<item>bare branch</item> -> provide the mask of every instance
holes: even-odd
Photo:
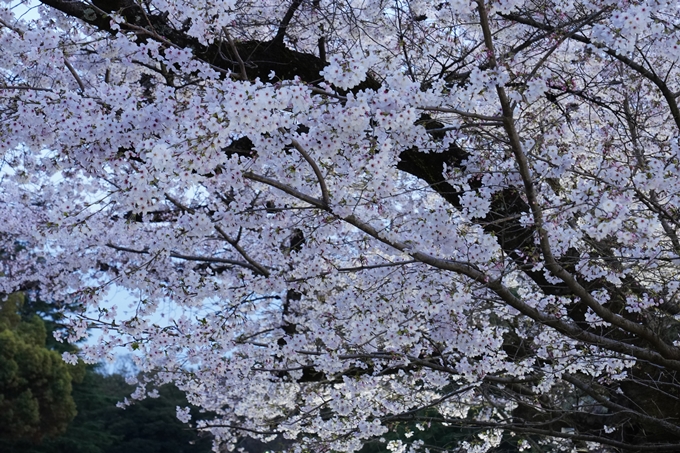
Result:
[[[248,77],[245,64],[241,57],[239,52],[233,40],[226,27],[223,27],[223,32],[234,54],[240,68],[241,72],[241,78],[245,81],[249,80]]]
[[[253,268],[257,269],[259,274],[265,277],[269,277],[270,273],[265,267],[258,263],[250,257],[244,249],[239,245],[237,241],[233,239],[219,226],[215,224],[215,230],[231,245],[236,249]]]
[[[10,24],[9,24],[1,18],[0,19],[0,25],[4,26],[4,27],[8,28],[21,36],[23,36],[23,31],[16,27]]]
[[[598,43],[594,43],[588,38],[579,34],[572,34],[569,38],[582,43],[593,45],[604,50],[604,52],[613,57],[651,81],[660,90],[668,105],[672,116],[678,129],[680,129],[680,109],[677,104],[676,95],[672,92],[664,81],[655,73],[629,58],[617,52]],[[500,17],[547,31],[555,31],[556,27],[542,23],[530,18],[524,17],[518,14],[499,14]]]
[[[302,0],[293,0],[282,20],[280,24],[276,35],[272,41],[277,43],[283,44],[287,29],[296,11],[302,3]]]
[[[0,86],[0,90],[27,90],[44,91],[51,92],[54,90],[47,88],[28,86]]]
[[[85,86],[83,82],[75,69],[71,64],[65,56],[64,58],[64,62],[66,66],[69,70],[75,79],[82,92],[86,91],[85,90]]]
[[[324,178],[319,168],[314,160],[310,156],[304,148],[300,144],[297,140],[291,138],[291,142],[296,149],[311,166],[316,176],[319,183],[322,195],[322,199],[325,206],[328,207],[330,204],[330,199],[326,183]]]
[[[250,428],[245,428],[245,427],[227,424],[215,424],[205,423],[196,429],[203,431],[207,431],[211,428],[226,428],[233,429],[241,431],[249,432],[262,435],[277,435],[282,433],[275,431],[263,431]]]
[[[194,210],[186,206],[185,206],[178,200],[166,192],[165,194],[164,194],[167,200],[171,202],[171,203],[182,211],[185,212],[193,213],[195,211]]]
[[[469,112],[467,112],[452,108],[431,106],[427,106],[419,108],[421,110],[431,111],[445,113],[454,113],[464,117],[467,117],[500,124],[502,123],[503,119],[502,117],[494,116],[490,116]]]
[[[675,433],[676,435],[680,435],[680,427],[667,421],[656,418],[617,404],[602,396],[602,394],[580,379],[577,378],[568,374],[564,374],[563,379],[585,392],[604,406],[619,413],[624,413],[629,414],[633,417],[640,420],[657,425],[668,431]]]
[[[527,157],[522,148],[521,140],[515,126],[513,109],[503,86],[497,86],[496,89],[503,113],[503,124],[509,139],[511,149],[514,155],[523,182],[526,195],[533,217],[547,269],[554,275],[564,281],[574,294],[583,300],[601,319],[650,342],[664,358],[672,359],[676,363],[680,358],[680,349],[665,343],[655,333],[645,326],[638,324],[612,312],[597,301],[554,257],[548,234],[544,227],[544,219]],[[482,0],[477,0],[480,22],[484,35],[485,43],[489,51],[490,65],[492,69],[496,67],[496,60],[490,23]]]
[[[244,172],[243,175],[244,178],[263,183],[272,186],[294,197],[306,202],[315,207],[321,209],[327,209],[327,205],[323,201],[302,193],[280,182],[267,177],[250,172]]]
[[[228,264],[247,268],[257,273],[261,273],[259,269],[248,263],[242,262],[235,260],[215,257],[211,257],[191,255],[171,251],[169,254],[170,257],[189,261]],[[131,248],[117,245],[111,243],[107,243],[106,246],[114,249],[120,251],[138,254],[150,254],[150,251],[145,249],[141,250]]]

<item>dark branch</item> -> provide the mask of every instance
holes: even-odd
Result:
[[[280,24],[276,35],[272,41],[274,43],[282,45],[284,44],[284,39],[289,25],[296,11],[302,3],[302,0],[293,0],[285,15]]]

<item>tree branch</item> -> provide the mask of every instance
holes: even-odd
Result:
[[[219,225],[215,225],[215,229],[228,243],[234,247],[253,268],[257,269],[258,273],[265,277],[270,277],[270,272],[264,267],[251,258],[239,244],[236,240],[232,239]]]
[[[590,307],[601,319],[637,336],[646,340],[656,348],[663,357],[676,361],[680,360],[680,348],[668,345],[659,338],[655,333],[645,326],[638,324],[612,312],[597,301],[554,257],[548,234],[544,227],[543,212],[539,202],[527,157],[523,151],[520,138],[515,126],[513,109],[503,86],[497,86],[496,89],[503,113],[504,125],[524,186],[525,193],[532,213],[546,267],[551,273],[565,282],[572,292]],[[484,6],[483,0],[477,0],[480,22],[483,31],[485,42],[489,52],[491,69],[496,67],[496,59],[489,19]]]
[[[677,128],[680,130],[680,109],[677,104],[676,95],[669,89],[667,85],[658,75],[627,57],[599,43],[594,43],[588,38],[582,35],[574,33],[569,38],[585,44],[589,44],[604,50],[604,52],[613,57],[652,82],[659,89],[667,103]],[[515,13],[507,14],[499,14],[499,16],[505,19],[534,27],[541,30],[552,32],[557,30],[556,27],[539,22],[535,20]]]
[[[184,254],[172,251],[169,253],[169,257],[190,261],[213,263],[219,263],[240,266],[251,270],[260,274],[260,270],[256,267],[248,263],[238,261],[229,259],[214,257],[208,257]],[[140,250],[122,246],[116,245],[112,243],[107,243],[106,246],[116,250],[126,252],[138,254],[150,254],[150,250]]]
[[[300,6],[302,4],[302,0],[293,0],[280,24],[276,35],[271,42],[277,43],[283,45],[285,36],[289,25],[296,11]]]
[[[319,183],[322,195],[323,204],[324,204],[326,208],[330,205],[330,199],[326,183],[324,178],[318,166],[314,160],[310,156],[304,148],[300,144],[297,140],[291,138],[291,142],[296,149],[311,166],[316,176]]]

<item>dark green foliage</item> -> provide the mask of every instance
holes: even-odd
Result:
[[[66,305],[61,302],[49,300],[42,298],[38,290],[34,290],[24,293],[23,303],[19,308],[17,312],[23,320],[28,320],[37,315],[43,322],[45,326],[47,334],[45,342],[47,348],[61,353],[66,351],[73,352],[78,349],[73,345],[57,341],[52,334],[56,331],[65,331],[66,329],[63,323],[65,316],[62,310],[71,311],[79,311],[80,307],[74,304]]]
[[[17,292],[0,305],[0,453],[207,453],[211,451],[211,439],[201,435],[176,419],[176,406],[189,406],[183,393],[173,386],[168,385],[159,389],[160,397],[156,399],[149,398],[122,410],[115,404],[130,395],[134,389],[119,375],[105,376],[92,367],[66,365],[61,359],[60,352],[76,350],[74,346],[56,342],[51,335],[53,331],[60,328],[61,318],[56,306],[37,297],[29,297]]]
[[[211,439],[201,435],[176,419],[176,406],[188,406],[183,393],[173,386],[165,386],[160,389],[160,397],[155,399],[149,398],[124,409],[116,408],[116,403],[122,400],[133,391],[134,387],[126,384],[123,377],[119,375],[106,376],[99,373],[93,368],[88,368],[82,382],[73,385],[73,396],[78,409],[78,414],[64,434],[56,438],[44,439],[42,443],[35,445],[28,442],[0,443],[0,451],[8,453],[207,453],[211,451]]]
[[[184,394],[173,385],[166,385],[159,390],[160,398],[148,398],[129,407],[125,411],[115,408],[118,412],[115,418],[109,421],[109,431],[113,434],[120,437],[120,441],[108,448],[105,453],[195,453],[211,451],[212,441],[207,437],[200,437],[197,432],[179,421],[176,416],[176,406],[184,407],[188,405]],[[112,386],[116,386],[121,400],[124,395],[129,395],[133,388],[125,384],[121,376],[112,376],[107,378]],[[194,418],[199,414],[194,412]]]
[[[134,387],[126,384],[123,377],[119,375],[106,376],[99,373],[93,368],[88,368],[83,381],[73,386],[73,394],[78,410],[78,414],[64,434],[56,438],[46,439],[39,445],[32,445],[26,442],[9,445],[0,444],[0,451],[10,453],[207,453],[211,451],[211,439],[201,435],[176,419],[176,406],[188,406],[183,393],[173,386],[165,386],[160,389],[160,397],[155,399],[150,398],[136,403],[126,409],[116,408],[116,403],[122,400],[133,391]]]
[[[453,448],[462,441],[467,440],[473,444],[477,434],[483,432],[485,428],[464,426],[443,423],[437,420],[442,418],[436,411],[428,410],[417,416],[420,421],[402,421],[391,424],[389,432],[383,436],[385,442],[381,442],[377,439],[366,443],[359,453],[390,453],[386,445],[391,441],[401,441],[408,443],[418,440],[424,441],[423,447],[429,449],[432,453],[444,451],[460,451]],[[499,446],[489,451],[493,453],[514,453],[519,451],[518,441],[527,436],[513,436],[506,432]],[[531,453],[531,449],[526,452]]]
[[[9,296],[2,304],[0,311],[0,439],[11,440],[29,440],[37,443],[45,436],[54,436],[64,431],[77,412],[71,395],[72,368],[63,362],[58,352],[50,350],[46,347],[47,330],[43,321],[36,315],[22,319],[19,313],[24,302],[24,294],[17,293]]]

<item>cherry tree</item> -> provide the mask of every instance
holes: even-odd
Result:
[[[83,307],[63,340],[76,342],[97,326],[99,342],[82,350],[83,358],[94,362],[110,357],[114,348],[129,347],[144,374],[132,399],[154,396],[153,386],[172,381],[211,416],[192,422],[183,407],[177,416],[215,435],[216,443],[232,449],[239,438],[288,439],[291,451],[356,451],[400,423],[418,432],[443,426],[461,433],[448,451],[680,451],[680,277],[680,179],[679,110],[680,5],[674,0],[455,0],[436,2],[420,0],[136,0],[3,0],[0,12],[0,145],[3,154],[0,193],[2,250],[18,250],[3,263],[2,292],[37,286]],[[108,305],[107,294],[112,287],[127,289],[137,300],[127,312]],[[385,444],[393,453],[430,449],[411,435]]]

